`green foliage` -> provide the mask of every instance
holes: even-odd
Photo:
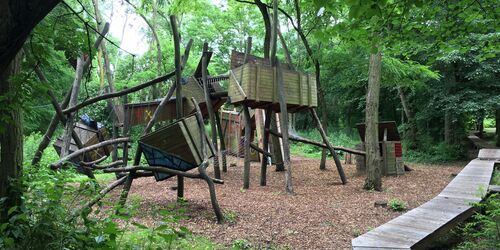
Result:
[[[9,222],[0,225],[0,249],[156,249],[160,248],[179,249],[214,249],[216,246],[208,240],[204,238],[193,236],[187,228],[178,225],[179,220],[183,218],[184,209],[182,207],[175,210],[169,209],[162,209],[155,212],[156,223],[151,226],[144,225],[133,220],[138,213],[138,200],[125,207],[117,207],[112,203],[106,202],[99,204],[99,208],[94,211],[86,209],[74,221],[68,221],[74,209],[80,207],[83,202],[96,194],[101,188],[96,182],[87,178],[81,179],[78,183],[74,182],[79,175],[72,171],[53,171],[46,167],[25,167],[24,172],[23,187],[25,191],[23,197],[24,204],[20,207],[14,207],[9,210]],[[117,209],[120,215],[114,214]]]
[[[232,249],[235,250],[248,250],[252,249],[252,245],[247,241],[243,239],[237,239],[239,240],[234,240],[232,244]]]
[[[405,161],[420,163],[443,163],[452,161],[456,161],[464,159],[466,155],[466,149],[464,145],[458,144],[454,144],[450,145],[443,142],[435,143],[428,137],[422,136],[422,139],[420,139],[420,144],[421,146],[417,149],[411,149],[407,147],[408,143],[403,143],[404,150],[403,156]]]
[[[394,211],[403,211],[407,209],[408,207],[408,203],[405,201],[398,199],[390,199],[388,203],[388,208],[389,208]]]
[[[464,242],[460,243],[457,249],[496,249],[500,248],[500,200],[497,194],[493,194],[483,203],[476,203],[475,206],[483,213],[476,213],[473,217],[473,221],[465,225],[463,229],[463,234],[465,238]]]
[[[238,213],[236,211],[228,209],[224,210],[224,217],[225,221],[231,223],[231,224],[235,224],[237,221],[238,217]]]
[[[322,148],[308,144],[303,143],[299,142],[292,142],[291,147],[291,153],[294,155],[298,155],[306,157],[318,159],[321,158]],[[359,139],[344,132],[336,131],[328,135],[331,144],[337,146],[342,146],[346,147],[353,148],[360,142]],[[307,131],[298,131],[298,135],[301,137],[313,140],[317,142],[323,142],[318,130],[309,130]],[[342,157],[344,153],[341,151],[336,152]]]

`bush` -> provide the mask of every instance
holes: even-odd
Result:
[[[452,161],[460,160],[464,158],[466,154],[465,150],[465,146],[460,144],[456,144],[450,145],[443,142],[439,143],[435,143],[430,140],[423,140],[420,147],[416,150],[412,150],[407,147],[407,143],[403,142],[404,151],[403,152],[403,156],[405,161],[415,162],[422,163],[440,163]]]
[[[391,199],[390,201],[389,199],[388,206],[389,208],[394,211],[403,211],[407,209],[408,207],[408,203],[405,201],[398,199]]]
[[[104,202],[94,211],[87,209],[81,212],[75,220],[69,220],[75,208],[79,208],[81,204],[100,191],[99,185],[93,180],[86,178],[81,178],[79,183],[73,182],[78,174],[73,171],[53,171],[45,167],[36,168],[26,167],[24,171],[23,182],[23,206],[9,209],[10,220],[6,223],[0,224],[0,249],[143,249],[162,249],[166,248],[175,249],[213,249],[214,247],[210,241],[204,238],[192,236],[188,229],[178,225],[184,211],[184,207],[168,210],[159,210],[155,216],[157,222],[151,227],[132,221],[133,216],[138,214],[138,202],[128,202],[132,204],[122,208]],[[114,215],[118,209],[120,215]],[[107,207],[101,211],[101,207]]]
[[[484,203],[480,203],[474,204],[477,208],[484,211],[484,213],[476,213],[473,217],[473,222],[467,223],[463,229],[463,233],[465,240],[456,249],[500,249],[500,200],[497,193],[489,197]]]

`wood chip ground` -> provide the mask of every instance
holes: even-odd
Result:
[[[284,172],[275,172],[273,166],[268,169],[267,186],[259,186],[260,163],[252,163],[251,176],[251,186],[249,190],[242,190],[243,162],[232,157],[228,163],[237,162],[236,167],[229,167],[227,173],[223,173],[224,185],[216,185],[219,204],[231,220],[221,225],[215,224],[215,216],[212,209],[206,184],[203,180],[185,179],[186,212],[187,218],[180,223],[187,227],[195,234],[205,236],[220,244],[229,245],[235,240],[244,239],[251,243],[253,247],[257,249],[269,247],[299,249],[350,249],[351,239],[396,217],[405,212],[394,212],[387,208],[374,206],[375,201],[397,199],[408,201],[409,209],[417,207],[437,195],[463,167],[466,163],[457,163],[449,165],[426,165],[408,164],[414,170],[402,176],[383,177],[384,192],[370,192],[362,189],[364,176],[356,176],[355,165],[343,165],[349,182],[342,186],[333,161],[328,161],[327,170],[319,171],[319,160],[294,157],[292,161],[295,195],[291,196],[284,193]],[[176,185],[175,177],[162,182],[155,182],[154,178],[142,178],[134,181],[131,191],[131,197],[140,197],[140,210],[144,212],[135,219],[147,225],[152,225],[159,220],[153,216],[158,209],[167,207],[176,201],[176,191],[171,188]],[[116,190],[109,196],[116,196],[120,190]]]

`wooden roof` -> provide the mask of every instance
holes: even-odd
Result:
[[[383,141],[384,139],[384,130],[387,130],[387,141],[398,141],[402,140],[398,132],[396,122],[394,121],[384,121],[378,123],[378,134],[379,141]],[[356,125],[361,139],[364,143],[365,137],[365,129],[366,131],[365,123],[360,123]]]

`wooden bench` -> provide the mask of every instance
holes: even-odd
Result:
[[[500,149],[489,149],[485,151],[481,150],[479,154],[480,158],[474,159],[445,187],[441,193],[431,200],[416,208],[360,236],[352,240],[352,249],[360,250],[363,249],[424,249],[430,247],[435,237],[448,230],[460,222],[471,216],[474,212],[474,208],[470,203],[480,202],[487,193],[490,181],[494,168],[495,162],[500,160]]]

